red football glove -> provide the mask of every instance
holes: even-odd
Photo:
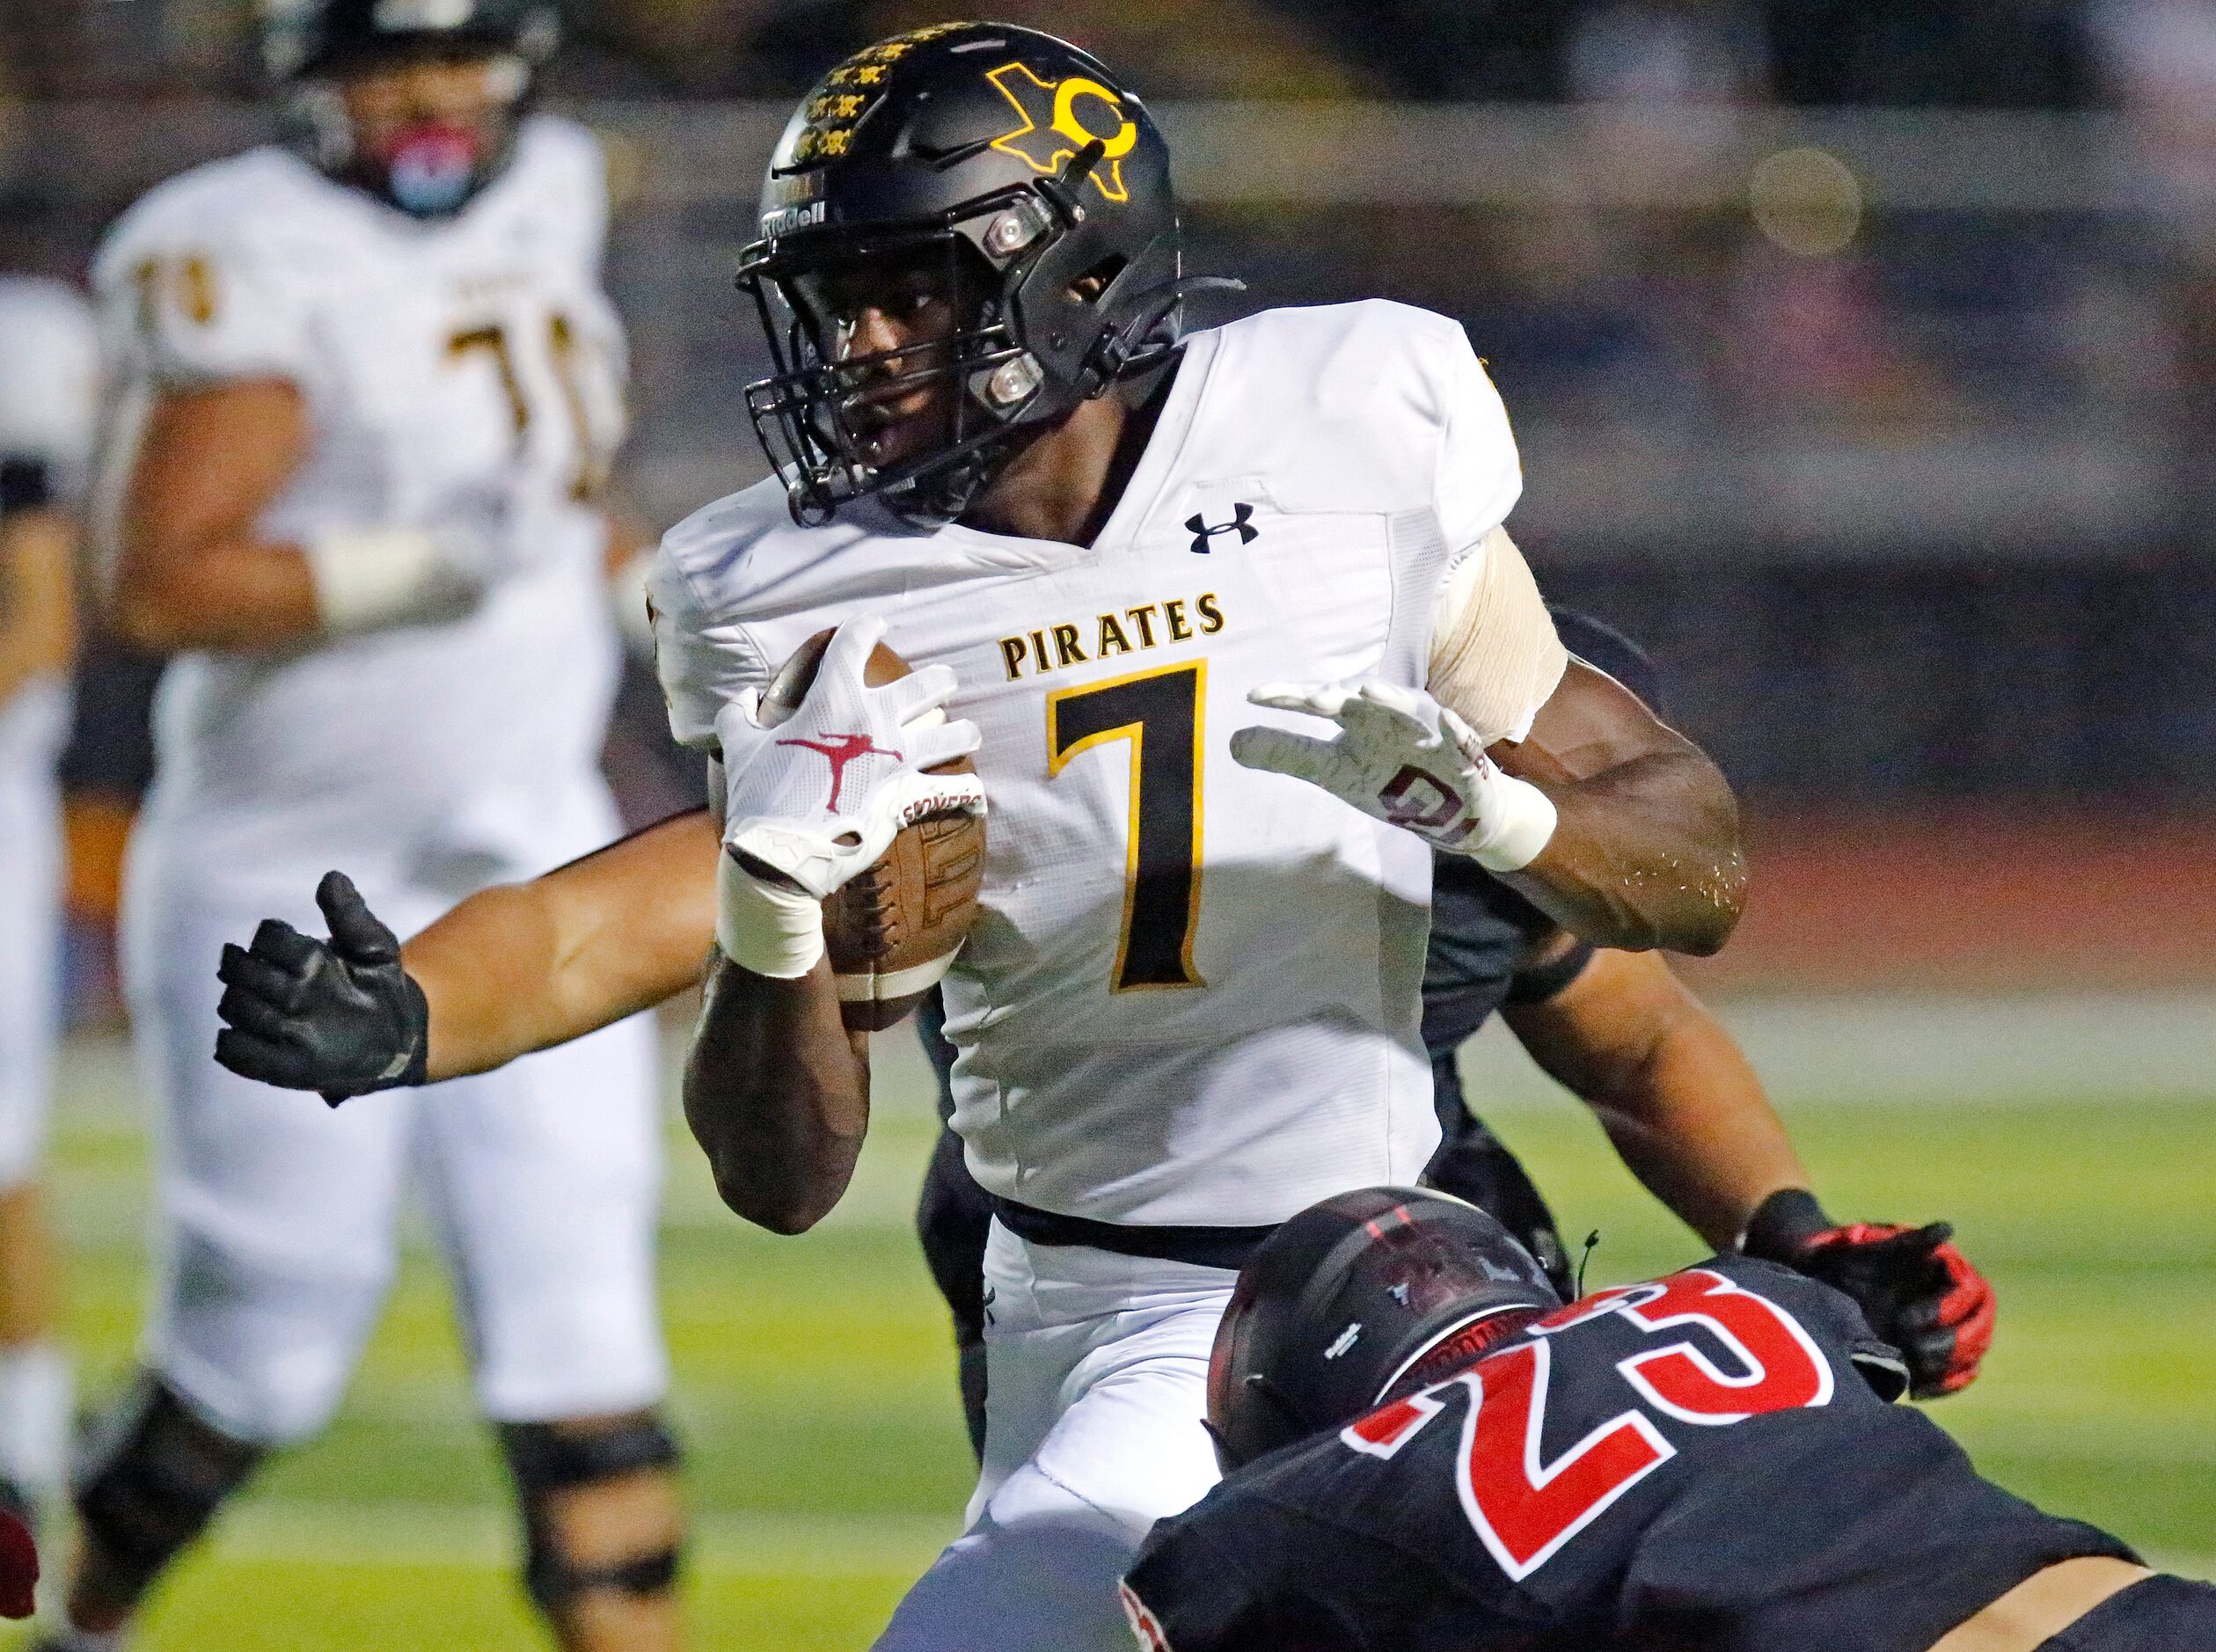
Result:
[[[1918,1229],[1895,1224],[1833,1224],[1805,1191],[1791,1190],[1771,1195],[1750,1223],[1742,1251],[1783,1263],[1839,1290],[1859,1304],[1876,1334],[1899,1350],[1909,1369],[1911,1395],[1927,1400],[1959,1391],[1975,1379],[1993,1334],[1997,1305],[1992,1287],[1952,1242],[1952,1225],[1940,1221]]]
[[[0,1617],[18,1619],[31,1618],[34,1610],[34,1588],[40,1571],[34,1539],[26,1523],[11,1513],[0,1509]]]

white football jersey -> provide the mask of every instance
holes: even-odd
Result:
[[[33,458],[46,465],[57,493],[65,500],[76,497],[83,485],[90,456],[98,403],[98,346],[90,305],[76,289],[57,281],[0,275],[0,457]]]
[[[603,158],[595,137],[576,124],[538,115],[524,122],[511,165],[456,218],[419,222],[325,177],[288,150],[268,146],[187,172],[150,193],[111,231],[95,268],[113,394],[101,467],[104,493],[126,478],[146,410],[160,390],[266,377],[290,380],[302,392],[315,440],[304,464],[259,526],[276,542],[331,530],[458,523],[491,536],[509,571],[466,619],[355,636],[298,650],[182,656],[165,675],[157,711],[161,810],[299,817],[325,843],[340,822],[371,822],[377,835],[452,830],[513,836],[515,799],[549,776],[569,781],[596,764],[618,663],[603,579],[606,525],[593,499],[622,434],[624,347],[618,322],[600,285],[607,209]]]
[[[1336,1190],[1416,1177],[1439,1138],[1417,1020],[1430,894],[1430,848],[1298,780],[1240,768],[1227,751],[1232,731],[1263,720],[1327,734],[1327,726],[1248,705],[1247,691],[1270,680],[1368,677],[1422,684],[1436,602],[1452,555],[1482,543],[1520,493],[1520,465],[1503,408],[1459,325],[1429,312],[1377,302],[1264,314],[1189,337],[1148,448],[1097,542],[1087,547],[903,523],[872,501],[822,527],[795,527],[775,480],[713,504],[669,533],[654,582],[661,664],[677,736],[706,745],[717,708],[738,688],[760,683],[810,634],[862,611],[886,615],[889,645],[912,665],[947,663],[962,682],[951,711],[980,725],[990,844],[977,924],[946,982],[949,1034],[959,1049],[954,1119],[973,1172],[990,1192],[1064,1214],[1126,1223],[1234,1225],[1276,1221]]]
[[[98,349],[90,306],[74,289],[57,281],[23,277],[0,277],[0,458],[33,460],[43,466],[56,498],[65,503],[77,499],[85,480],[98,404]],[[26,784],[46,785],[68,728],[67,686],[59,676],[30,683],[0,704],[0,784],[18,776]]]

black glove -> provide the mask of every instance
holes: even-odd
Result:
[[[426,1082],[428,1005],[418,983],[400,966],[399,939],[372,912],[346,875],[333,870],[320,881],[316,897],[330,932],[328,943],[311,939],[280,920],[264,920],[247,949],[226,943],[217,975],[227,987],[217,1010],[226,1027],[217,1036],[216,1059],[243,1077],[282,1087],[318,1090],[331,1106],[365,1093]]]
[[[1900,1225],[1834,1223],[1805,1189],[1775,1192],[1759,1207],[1740,1242],[1741,1253],[1785,1264],[1842,1292],[1858,1304],[1876,1335],[1899,1350],[1909,1370],[1912,1395],[1925,1400],[1956,1392],[1973,1382],[1993,1337],[1996,1305],[1992,1287],[1951,1242],[1952,1226],[1944,1221],[1913,1229]]]

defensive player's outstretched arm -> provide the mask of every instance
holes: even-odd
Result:
[[[1602,951],[1562,990],[1543,1000],[1506,1005],[1502,1014],[1536,1062],[1593,1108],[1622,1159],[1643,1184],[1713,1246],[1789,1265],[1840,1290],[1858,1302],[1876,1334],[1902,1352],[1917,1398],[1953,1393],[1974,1380],[1992,1337],[1995,1312],[1993,1290],[1950,1239],[1947,1223],[1920,1227],[1833,1221],[1810,1192],[1810,1180],[1751,1064],[1730,1034],[1656,954]]]
[[[1762,1202],[1781,1188],[1809,1188],[1811,1181],[1752,1065],[1728,1031],[1655,953],[1599,950],[1571,983],[1549,998],[1503,1005],[1503,1018],[1541,1068],[1591,1106],[1622,1159],[1642,1183],[1717,1251],[1731,1249]]]
[[[1495,743],[1487,753],[1502,774],[1535,787],[1554,808],[1554,828],[1536,856],[1520,868],[1499,874],[1572,932],[1601,947],[1634,951],[1658,947],[1706,956],[1722,947],[1741,915],[1747,879],[1733,793],[1713,761],[1613,679],[1573,658],[1523,742]]]

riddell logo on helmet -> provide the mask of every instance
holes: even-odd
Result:
[[[1072,75],[1058,82],[1043,81],[1026,65],[1017,61],[987,71],[987,77],[1023,118],[1025,125],[994,140],[991,148],[1020,157],[1041,175],[1058,172],[1085,146],[1097,141],[1104,146],[1101,160],[1091,172],[1090,179],[1105,199],[1119,203],[1127,202],[1130,194],[1121,172],[1121,161],[1137,143],[1138,126],[1125,114],[1120,95],[1094,80]]]
[[[760,233],[765,238],[789,234],[800,229],[822,224],[826,221],[827,202],[819,200],[804,205],[784,208],[765,215],[761,222]]]

